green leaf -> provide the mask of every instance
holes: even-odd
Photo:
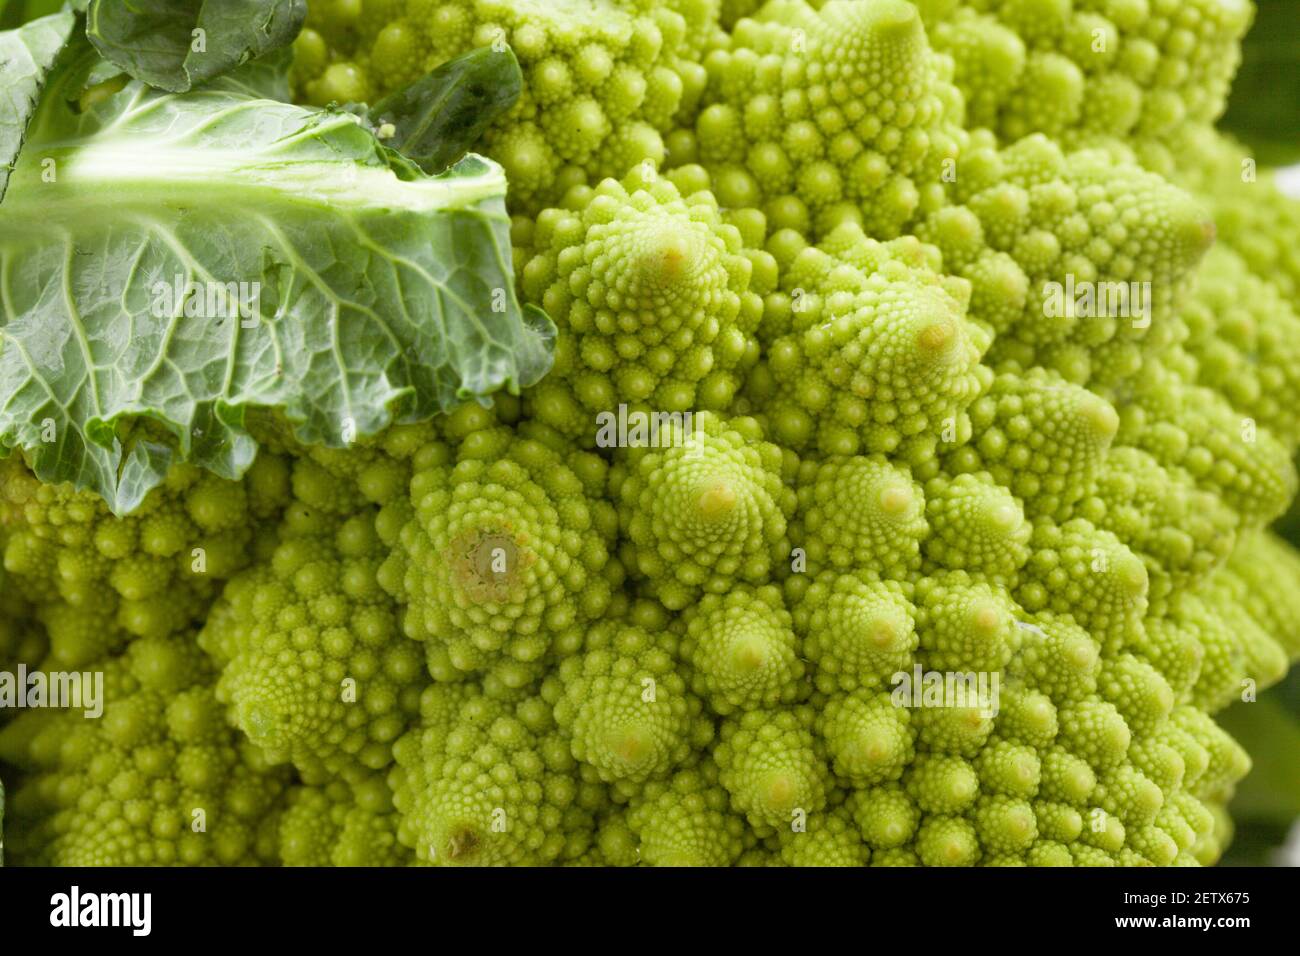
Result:
[[[319,111],[219,90],[166,95],[135,81],[79,114],[69,102],[85,63],[71,63],[52,74],[0,214],[0,449],[22,447],[39,477],[96,489],[119,515],[133,509],[177,457],[190,460],[227,477],[238,476],[252,461],[256,444],[243,425],[248,407],[281,407],[302,441],[339,446],[400,420],[419,420],[464,402],[533,384],[549,369],[552,327],[543,314],[522,310],[515,295],[504,174],[496,164],[472,155],[438,178],[426,176],[380,142],[351,113]],[[126,422],[150,422],[127,437]]]
[[[76,17],[70,13],[60,13],[33,22],[19,29],[0,33],[0,76],[4,77],[0,90],[0,201],[4,198],[11,172],[25,140],[29,123],[35,111],[47,76],[72,34]]]
[[[234,67],[290,44],[301,30],[306,14],[306,0],[223,0],[219,3],[202,0],[91,0],[88,11],[87,34],[102,55],[135,78],[170,92],[183,92],[223,74]]]
[[[429,74],[380,101],[370,111],[371,120],[378,128],[391,123],[392,135],[383,141],[403,153],[428,174],[441,172],[471,150],[490,124],[513,107],[522,90],[522,74],[514,53],[507,46],[500,51],[485,47],[467,53],[441,65]]]
[[[289,102],[292,98],[289,77],[293,62],[293,48],[289,46],[274,51],[241,65],[204,85],[205,90],[221,90],[258,98]]]
[[[100,59],[92,65],[82,85],[86,88],[91,88],[118,78],[123,78],[123,85],[129,79],[116,64]]]

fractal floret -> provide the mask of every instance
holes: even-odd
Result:
[[[456,448],[439,441],[413,451],[409,494],[402,493],[377,516],[380,532],[392,550],[379,578],[405,606],[406,635],[425,642],[430,674],[443,679],[486,670],[513,687],[530,680],[549,652],[571,653],[581,646],[584,628],[604,614],[622,571],[609,553],[617,523],[612,505],[596,496],[606,482],[607,464],[596,456],[575,451],[546,426],[494,427],[490,419],[478,423],[472,409],[449,430]]]
[[[269,864],[278,861],[276,821],[289,781],[287,774],[270,767],[250,741],[225,721],[213,690],[213,665],[190,634],[136,639],[123,654],[93,663],[102,685],[102,713],[88,718],[89,711],[30,710],[0,730],[0,757],[26,774],[10,810],[25,822],[10,843],[19,860],[45,865],[96,866]]]
[[[773,243],[781,243],[784,263],[783,296],[768,298],[774,315],[765,316],[765,357],[751,380],[748,396],[778,439],[800,452],[821,456],[852,455],[862,452],[891,453],[904,462],[931,459],[940,441],[952,442],[969,428],[965,409],[988,383],[988,368],[979,364],[990,336],[967,318],[968,283],[936,272],[934,250],[909,237],[882,244],[865,236],[855,223],[835,229],[822,246],[795,250],[802,240],[783,232],[773,237]]]
[[[700,163],[716,175],[718,196],[727,206],[759,208],[774,226],[820,236],[845,221],[861,222],[871,234],[892,239],[918,211],[940,201],[942,171],[956,161],[964,135],[958,119],[962,110],[960,95],[950,82],[951,61],[930,48],[918,9],[904,0],[879,0],[869,3],[835,0],[818,12],[801,0],[774,0],[735,24],[727,38],[703,58],[708,80],[695,121],[669,136],[669,159]]]
[[[139,289],[109,304],[59,246],[8,262],[24,239],[0,220],[0,385],[0,453],[0,778],[8,860],[20,864],[374,866],[1213,866],[1234,836],[1228,806],[1252,766],[1251,747],[1225,729],[1300,658],[1300,557],[1280,524],[1300,486],[1300,203],[1217,126],[1253,14],[1242,0],[313,0],[276,102],[238,98],[199,125],[214,137],[249,112],[275,145],[243,186],[259,190],[282,164],[303,180],[361,149],[346,177],[295,196],[292,214],[253,241],[264,297],[249,324],[196,321],[185,303],[145,331]],[[87,118],[203,105],[260,82],[257,61],[213,88],[152,99],[138,81],[83,90],[85,77],[112,76],[101,61],[68,78],[49,60],[58,100],[30,123],[31,137],[70,142]],[[520,89],[491,111],[468,73],[507,55]],[[12,674],[34,687],[80,688],[79,700],[16,703]],[[410,247],[393,248],[392,211],[436,220]],[[441,108],[483,106],[482,123],[412,105],[435,79]],[[78,330],[52,324],[54,289],[79,297]],[[300,226],[336,212],[345,224],[308,250]],[[69,165],[86,171],[126,150],[109,124],[93,161]],[[151,275],[177,251],[117,256]],[[44,307],[13,299],[10,275],[22,273]],[[241,234],[222,219],[220,256],[234,258]],[[61,379],[83,343],[85,382]],[[28,189],[18,162],[8,193]],[[362,193],[384,216],[361,217]]]
[[[562,208],[546,210],[535,221],[523,219],[518,229],[527,246],[516,250],[524,289],[562,328],[551,373],[529,399],[530,414],[590,446],[600,440],[589,425],[596,416],[622,405],[644,412],[654,409],[682,413],[696,408],[727,409],[759,353],[753,332],[763,314],[762,297],[753,290],[773,281],[777,273],[769,255],[743,250],[740,230],[723,221],[715,199],[705,191],[683,198],[671,181],[654,175],[647,182],[639,169],[622,182],[605,181],[594,189],[575,187]]]
[[[1213,0],[1144,0],[1135,3],[1110,0],[1047,0],[1027,3],[1020,0],[925,0],[919,3],[935,48],[950,55],[956,64],[954,79],[966,98],[969,124],[989,128],[1010,141],[1041,131],[1072,145],[1103,139],[1167,142],[1184,123],[1212,124],[1222,112],[1240,57],[1239,42],[1251,21],[1251,4]]]

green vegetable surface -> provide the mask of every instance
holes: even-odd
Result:
[[[120,514],[134,509],[178,455],[233,479],[247,468],[256,450],[241,421],[248,406],[282,407],[303,441],[337,444],[376,432],[394,418],[423,417],[471,397],[532,383],[547,368],[542,321],[525,317],[511,290],[504,178],[497,165],[472,157],[440,177],[426,177],[345,111],[320,112],[216,90],[176,98],[133,81],[80,113],[77,98],[89,50],[49,77],[49,90],[31,121],[0,220],[5,315],[0,371],[8,397],[0,416],[2,442],[29,449],[38,475],[98,490]],[[175,441],[170,447],[148,438],[125,445],[117,425],[125,417],[147,417]]]
[[[1174,866],[1217,864],[1243,818],[1295,812],[1294,735],[1267,695],[1300,656],[1300,555],[1271,529],[1300,486],[1300,205],[1279,193],[1270,169],[1218,128],[1253,12],[1246,0],[766,0],[311,0],[286,79],[284,49],[174,94],[123,23],[109,64],[82,40],[0,36],[30,52],[9,127],[26,132],[0,216],[0,434],[15,451],[0,466],[0,666],[103,673],[104,718],[71,707],[0,714],[11,862],[29,864],[777,866]],[[155,315],[154,283],[167,276],[260,284],[257,315],[213,318],[185,291]]]

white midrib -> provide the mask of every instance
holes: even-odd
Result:
[[[360,165],[348,161],[286,160],[269,156],[262,163],[248,151],[158,148],[152,145],[104,142],[61,149],[35,149],[29,157],[22,183],[12,181],[4,212],[16,213],[15,206],[29,205],[36,214],[57,200],[58,185],[73,186],[82,199],[99,185],[114,192],[135,185],[147,190],[152,205],[167,197],[174,187],[188,205],[229,206],[231,190],[264,190],[292,203],[320,204],[336,210],[362,210],[425,213],[471,207],[486,199],[504,195],[505,177],[500,167],[489,164],[479,176],[402,181],[388,168]],[[54,182],[43,182],[41,159],[55,157]],[[116,198],[110,193],[102,197],[110,203]]]

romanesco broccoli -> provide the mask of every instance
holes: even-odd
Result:
[[[537,385],[330,448],[301,444],[283,412],[246,411],[260,454],[237,481],[177,461],[135,512],[119,517],[89,491],[37,480],[30,453],[0,462],[0,667],[102,672],[106,698],[102,720],[58,708],[0,717],[10,858],[20,863],[137,864],[720,866],[1213,865],[1232,833],[1225,807],[1251,760],[1214,714],[1280,679],[1300,653],[1300,555],[1267,528],[1295,496],[1300,445],[1300,213],[1243,149],[1215,129],[1252,11],[1245,0],[320,0],[295,44],[294,96],[311,104],[374,102],[471,48],[511,48],[523,69],[524,92],[475,147],[504,168],[517,294],[556,322],[555,367]],[[163,440],[138,421],[103,440]]]

